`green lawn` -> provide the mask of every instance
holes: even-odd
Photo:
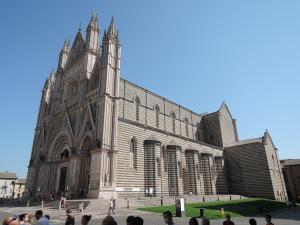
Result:
[[[221,208],[224,208],[225,214],[229,213],[232,217],[249,216],[254,215],[260,213],[264,213],[286,207],[286,203],[282,202],[265,199],[255,198],[247,198],[249,199],[235,200],[230,201],[210,202],[204,202],[187,204],[185,214],[189,217],[199,217],[199,208],[205,208],[205,216],[210,219],[221,219],[222,217],[221,212]],[[170,205],[166,206],[142,208],[137,209],[139,210],[153,212],[161,213],[167,210],[171,211],[174,216],[175,214],[175,205]]]

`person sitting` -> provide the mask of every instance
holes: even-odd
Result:
[[[67,218],[65,224],[66,225],[75,225],[75,218],[70,214],[72,213],[71,209],[67,209],[66,212]]]
[[[199,225],[199,224],[196,218],[194,217],[190,219],[189,224],[190,225]]]
[[[134,225],[134,219],[135,217],[131,215],[127,217],[126,222],[127,225]]]
[[[141,217],[135,217],[133,221],[133,225],[143,225],[144,221]]]
[[[15,217],[8,217],[5,219],[3,221],[2,225],[19,225],[19,220],[18,222],[17,216],[13,216]]]
[[[174,225],[173,218],[172,217],[172,213],[170,211],[167,211],[163,212],[163,217],[165,224],[170,225]]]
[[[81,224],[84,225],[88,225],[89,222],[92,216],[90,215],[83,215],[81,219]]]
[[[20,214],[19,217],[19,223],[22,224],[28,224],[28,220],[29,218],[27,213],[23,213],[25,214]]]
[[[223,222],[223,225],[234,225],[234,222],[231,221],[231,217],[228,213],[225,218],[227,219]]]
[[[255,219],[254,218],[250,218],[249,220],[249,224],[252,225],[257,225],[257,223]]]
[[[265,215],[265,219],[267,223],[266,225],[275,225],[271,222],[272,218],[271,215]]]
[[[210,220],[204,217],[202,219],[202,225],[210,225]]]
[[[114,218],[110,216],[107,216],[103,219],[102,224],[103,225],[117,225],[117,223],[114,219]]]
[[[41,210],[37,210],[35,213],[35,217],[37,221],[36,224],[37,225],[49,225],[49,220],[45,217],[43,215],[43,211]]]

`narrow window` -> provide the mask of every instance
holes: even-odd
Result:
[[[155,108],[155,112],[156,124],[156,128],[159,128],[159,122],[160,110],[158,105],[156,105]]]
[[[156,159],[157,163],[157,171],[158,177],[161,177],[161,171],[162,173],[161,168],[161,159],[159,158]]]
[[[137,169],[137,143],[135,139],[133,137],[130,142],[130,167],[131,167],[135,169]]]
[[[189,126],[187,117],[185,120],[185,122],[186,136],[189,137],[189,127],[187,126]]]
[[[136,121],[138,122],[139,121],[139,117],[140,105],[140,100],[137,96],[135,100],[136,108]]]
[[[176,133],[176,129],[175,124],[176,126],[175,122],[176,124],[176,117],[174,111],[171,115],[172,121],[172,127],[173,133]]]

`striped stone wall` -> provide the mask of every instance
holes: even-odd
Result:
[[[184,176],[187,170],[185,151],[188,150],[194,150],[198,155],[195,159],[195,165],[194,165],[196,177],[195,182],[196,184],[197,194],[216,194],[217,175],[212,170],[214,167],[214,157],[218,157],[222,158],[223,154],[222,149],[204,144],[200,144],[194,141],[181,138],[175,135],[168,133],[164,133],[159,130],[152,129],[142,124],[121,118],[119,118],[118,129],[116,165],[116,191],[119,196],[125,195],[128,196],[144,196],[146,192],[144,178],[145,180],[145,163],[144,159],[145,155],[145,141],[154,141],[158,143],[155,147],[155,186],[156,184],[155,192],[158,196],[161,194],[166,195],[170,194],[168,166],[166,165],[167,161],[165,152],[169,146],[177,146],[176,154],[178,181],[178,190],[180,195],[187,194],[185,190],[186,183],[187,181]],[[130,167],[130,141],[133,137],[137,142],[137,168]],[[209,174],[205,174],[205,169],[199,165],[199,160],[208,155],[210,164],[208,168],[206,168]],[[211,180],[211,184],[209,184],[213,190],[211,193],[206,192],[204,186],[204,176],[210,176]],[[227,185],[223,179],[224,184],[220,185],[224,188]],[[222,192],[226,192],[228,191],[223,189]],[[224,166],[220,169],[224,171]],[[220,177],[224,177],[223,173]],[[160,171],[157,170],[161,167]]]
[[[253,197],[263,197],[281,200],[285,200],[286,194],[284,187],[284,182],[282,178],[282,173],[279,171],[278,166],[279,161],[274,158],[274,165],[273,162],[272,155],[276,156],[276,151],[269,141],[265,142],[261,141],[262,142],[255,142],[243,144],[238,144],[225,148],[224,153],[225,162],[227,169],[229,188],[230,193],[235,194],[240,194]]]

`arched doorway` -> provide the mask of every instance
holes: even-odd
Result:
[[[185,153],[186,162],[187,170],[187,174],[188,174],[187,178],[188,188],[188,192],[193,194],[196,195],[197,193],[196,179],[195,162],[195,154],[197,154],[197,152],[193,150],[186,150]]]
[[[90,173],[91,155],[92,145],[92,141],[90,136],[85,136],[81,144],[80,161],[80,166],[79,171],[80,169],[79,180],[79,192],[80,196],[86,196],[88,192],[90,183]]]
[[[160,153],[160,147],[161,143],[159,141],[151,140],[145,140],[144,143],[144,186],[145,196],[156,196],[157,191],[156,188],[157,183],[156,180],[156,175],[157,177],[156,170],[156,158],[155,154],[156,150]]]
[[[60,152],[59,157],[59,161],[60,161],[58,173],[59,173],[58,180],[57,189],[59,193],[63,193],[67,191],[68,191],[67,183],[68,175],[68,170],[69,162],[70,150],[67,148],[65,148]]]
[[[205,193],[203,194],[209,195],[213,194],[212,185],[212,174],[210,162],[210,155],[208,154],[201,154],[201,160],[200,158],[201,167],[202,175],[203,173],[204,191]]]
[[[171,196],[175,196],[179,195],[178,180],[178,175],[177,156],[177,151],[181,151],[181,147],[180,147],[176,145],[167,145],[166,152],[166,157],[167,171],[168,177],[169,195]]]

